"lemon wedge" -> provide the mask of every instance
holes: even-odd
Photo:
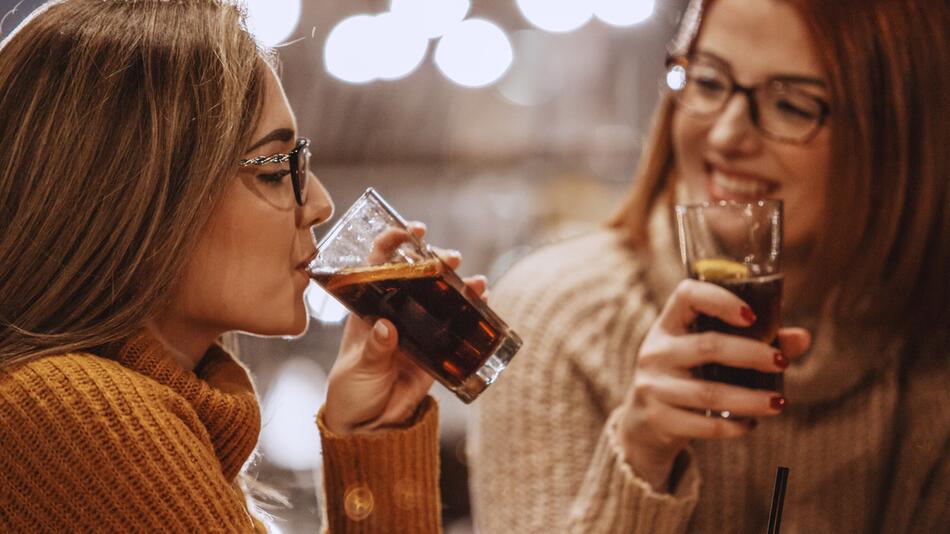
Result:
[[[725,259],[703,259],[695,262],[694,267],[695,275],[701,280],[714,282],[726,280],[737,280],[747,278],[750,274],[747,266],[741,263]]]

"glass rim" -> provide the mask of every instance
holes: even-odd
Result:
[[[761,199],[752,201],[730,200],[706,201],[701,202],[683,203],[676,203],[675,210],[682,213],[701,209],[714,208],[740,208],[752,206],[759,207],[772,207],[783,208],[783,199]]]
[[[342,230],[344,221],[350,218],[371,199],[377,202],[383,209],[390,216],[404,229],[408,230],[408,222],[372,187],[368,187],[333,225],[319,241],[316,246],[319,255],[320,250]]]

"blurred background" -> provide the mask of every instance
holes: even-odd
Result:
[[[313,138],[313,168],[336,202],[338,216],[369,186],[376,187],[405,217],[426,222],[429,242],[463,252],[462,275],[484,273],[495,281],[514,261],[536,246],[589,230],[608,216],[628,189],[660,90],[666,47],[687,0],[254,0],[247,2],[252,30],[265,45],[277,47],[282,65],[281,76],[302,135]],[[323,400],[327,372],[335,358],[346,310],[313,286],[306,297],[313,318],[308,333],[299,339],[267,339],[241,335],[240,354],[253,373],[264,411],[262,439],[251,473],[286,496],[291,505],[272,508],[273,531],[287,534],[319,531],[321,458],[314,416]],[[470,519],[464,448],[469,408],[437,385],[432,390],[441,403],[442,489],[445,531],[452,534],[473,533]],[[0,0],[3,37],[43,2]]]

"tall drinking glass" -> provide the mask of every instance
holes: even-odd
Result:
[[[735,327],[710,316],[700,315],[692,327],[695,332],[714,331],[753,339],[776,346],[780,320],[783,275],[781,266],[783,205],[781,200],[763,200],[752,202],[723,201],[719,202],[676,206],[678,232],[681,256],[689,277],[716,284],[731,291],[748,304],[755,314],[756,320],[750,327]],[[768,373],[711,363],[694,369],[694,374],[700,378],[749,388],[783,392],[783,373]],[[728,412],[706,411],[709,416],[731,417]]]
[[[356,315],[370,321],[381,317],[392,321],[398,330],[400,349],[464,402],[470,403],[496,379],[519,349],[522,341],[432,250],[427,244],[409,231],[406,222],[374,189],[369,188],[319,242],[317,255],[309,267],[310,276]]]

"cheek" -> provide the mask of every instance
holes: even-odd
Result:
[[[183,284],[181,311],[189,320],[213,325],[222,330],[242,330],[265,335],[287,335],[299,333],[305,324],[306,316],[301,297],[301,287],[305,282],[293,270],[293,248],[295,228],[293,211],[279,211],[250,196],[237,191],[221,203],[201,236],[193,259],[190,263]]]
[[[678,175],[694,194],[705,190],[705,171],[702,156],[704,152],[704,145],[708,128],[693,118],[677,112],[673,117],[671,128],[671,140],[676,169]]]
[[[823,221],[831,179],[831,162],[830,148],[826,142],[819,142],[809,149],[800,151],[787,157],[785,166],[790,177],[790,189],[785,196],[786,204],[786,241],[792,246],[807,241],[818,232]]]

